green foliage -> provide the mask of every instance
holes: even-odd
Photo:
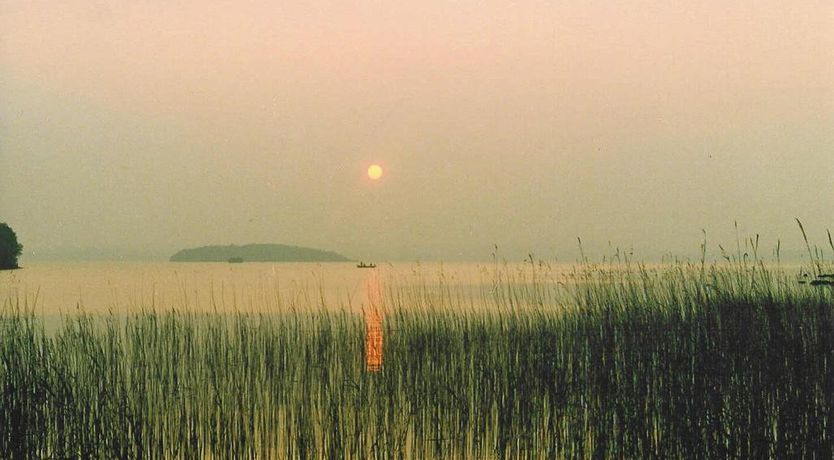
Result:
[[[0,269],[13,269],[18,268],[18,258],[22,252],[23,247],[18,241],[15,232],[5,223],[0,223]]]

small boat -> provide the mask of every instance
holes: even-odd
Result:
[[[370,264],[366,264],[363,262],[361,262],[355,266],[358,268],[376,268],[376,265],[372,263]]]
[[[808,273],[803,271],[799,274],[798,280],[799,284],[808,284],[812,286],[825,286],[834,287],[834,274],[821,273],[816,275],[812,280],[811,276]]]

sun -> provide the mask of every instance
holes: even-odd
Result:
[[[381,178],[383,174],[383,170],[382,167],[376,164],[372,164],[368,169],[367,173],[369,178],[373,180],[377,180]]]

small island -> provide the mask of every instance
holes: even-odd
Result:
[[[246,245],[229,245],[225,246],[215,245],[181,250],[169,258],[171,262],[227,262],[231,263],[252,262],[347,262],[352,261],[342,255],[335,252],[309,248],[277,244],[250,244]]]

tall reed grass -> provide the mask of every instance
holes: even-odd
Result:
[[[41,319],[8,301],[0,318],[0,457],[8,458],[628,458],[832,458],[834,451],[834,296],[829,286],[802,286],[781,271],[739,261],[722,265],[678,265],[654,272],[640,265],[588,266],[575,272],[577,282],[560,285],[543,281],[534,263],[521,275],[499,271],[493,284],[479,294],[493,308],[472,308],[474,301],[454,295],[428,296],[417,288],[388,290],[384,295],[384,360],[372,373],[366,368],[365,318],[348,311],[309,310],[278,314],[201,314],[173,311],[149,311],[126,318],[71,315],[55,333],[46,333]]]

